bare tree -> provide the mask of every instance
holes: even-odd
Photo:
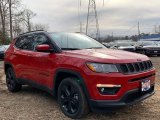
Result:
[[[0,14],[2,29],[2,44],[4,44],[6,40],[6,20],[8,13],[8,8],[9,10],[8,4],[8,0],[0,0]]]
[[[10,31],[9,29],[10,33],[10,37],[12,40],[13,36],[13,18],[16,13],[15,14],[15,9],[16,11],[18,7],[19,8],[21,4],[20,1],[21,0],[8,0],[8,5],[9,3],[8,7],[9,5],[9,17]]]
[[[13,21],[12,19],[13,25],[13,35],[16,36],[20,34],[20,32],[21,34],[23,30],[22,29],[22,23],[24,22],[23,15],[23,11],[21,11],[19,12],[14,14],[13,17]]]
[[[35,25],[31,22],[32,18],[36,16],[36,14],[32,11],[29,9],[24,9],[21,4],[21,0],[0,0],[0,40],[1,38],[3,45],[9,37],[8,36],[8,32],[10,35],[11,40],[14,37],[12,36],[17,36],[19,34],[23,32],[34,30],[39,30],[39,29],[43,30],[47,30],[49,27],[47,25],[39,24],[35,24]],[[22,10],[21,8],[22,6]],[[27,27],[24,27],[25,26]]]
[[[23,13],[23,20],[26,26],[28,31],[32,31],[31,30],[32,25],[31,27],[32,23],[31,25],[31,19],[37,15],[32,11],[29,9],[25,9]]]
[[[9,1],[9,12],[10,24],[10,38],[12,39],[13,38],[12,29],[12,1],[11,0],[7,0]]]
[[[42,24],[38,23],[40,24],[36,24],[32,26],[32,30],[43,30],[47,31],[49,28],[50,27],[46,24]]]
[[[8,32],[10,35],[11,40],[14,37],[12,36],[16,36],[24,31],[25,32],[27,28],[27,31],[31,31],[34,25],[32,22],[31,21],[32,18],[36,16],[36,14],[29,9],[24,9],[21,4],[21,0],[0,0],[0,39],[2,40],[2,44],[4,44],[6,41],[6,39],[9,39]],[[44,25],[35,25],[37,27],[35,27],[36,29],[43,28],[47,29],[48,28]],[[26,27],[23,26],[25,25]]]

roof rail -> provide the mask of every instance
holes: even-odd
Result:
[[[35,31],[26,32],[18,35],[23,35],[29,33],[40,31],[45,31],[43,30],[33,30]]]

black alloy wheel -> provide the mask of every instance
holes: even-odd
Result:
[[[16,77],[14,72],[12,68],[8,68],[6,72],[6,82],[8,90],[12,92],[17,92],[21,90],[22,85],[18,84],[16,81]]]
[[[75,119],[83,117],[84,115],[88,113],[88,105],[84,94],[81,88],[78,84],[74,78],[67,78],[63,80],[62,81],[58,89],[58,99],[60,106],[61,109],[65,115],[71,118]]]
[[[66,112],[67,111],[69,114],[73,114],[77,112],[79,107],[79,96],[77,92],[74,87],[68,84],[69,85],[64,85],[61,91],[61,95],[60,99],[62,104],[63,110],[64,108]]]

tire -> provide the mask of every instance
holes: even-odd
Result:
[[[13,69],[12,68],[8,68],[6,72],[6,83],[7,87],[10,92],[17,92],[21,90],[22,85],[18,84],[16,80],[16,76]]]
[[[82,89],[78,83],[76,82],[76,78],[65,78],[60,84],[58,90],[58,101],[61,109],[64,114],[69,117],[73,119],[78,119],[83,117],[88,114],[89,110],[88,108],[88,104],[85,96]]]

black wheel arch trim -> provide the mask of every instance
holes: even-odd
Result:
[[[4,62],[4,72],[6,75],[6,65],[12,66],[11,67],[13,70],[15,74],[16,77],[16,72],[13,65],[9,62]],[[16,79],[16,82],[18,82],[18,79]]]
[[[57,69],[54,75],[53,87],[54,95],[56,96],[57,93],[55,92],[57,92],[56,87],[56,83],[58,79],[57,78],[59,73],[66,73],[67,75],[67,73],[75,76],[80,79],[77,80],[78,83],[81,87],[87,99],[87,102],[90,98],[90,97],[87,87],[85,83],[85,81],[81,74],[79,72],[72,70],[64,68],[59,68],[61,69]]]
[[[11,66],[14,71],[14,68],[12,64],[8,62],[4,62],[4,71],[6,75],[6,65],[7,65]]]

